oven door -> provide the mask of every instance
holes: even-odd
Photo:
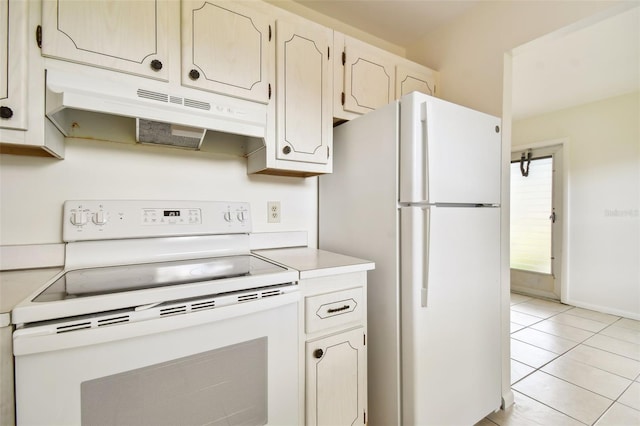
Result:
[[[44,327],[28,327],[14,332],[17,420],[18,425],[52,424],[119,425],[293,425],[299,423],[299,359],[298,328],[299,320],[298,291],[281,295],[209,310],[117,325],[73,331],[57,334],[43,334]]]

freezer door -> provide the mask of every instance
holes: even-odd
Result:
[[[501,142],[500,119],[474,110],[423,94],[411,93],[400,100],[401,122],[400,153],[400,203],[439,203],[500,204]]]
[[[444,207],[407,207],[401,209],[401,263],[402,411],[402,425],[473,425],[501,405],[500,276],[500,208]]]

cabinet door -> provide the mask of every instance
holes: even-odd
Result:
[[[434,96],[436,95],[437,73],[429,68],[413,63],[408,63],[404,64],[401,64],[396,67],[396,99],[411,92],[416,91]]]
[[[276,54],[277,92],[276,101],[277,105],[276,158],[283,160],[324,164],[330,163],[332,136],[332,117],[331,104],[332,94],[331,53],[329,49],[333,34],[330,29],[312,25],[296,24],[285,21],[278,21]]]
[[[104,0],[79,1],[75,0],[43,0],[42,19],[43,32],[42,55],[168,81],[169,70],[168,57],[168,34],[169,30],[168,9],[171,3],[163,0],[134,1]]]
[[[306,343],[306,370],[307,426],[335,426],[359,424],[365,424],[366,398],[366,351],[364,343],[365,334],[362,327],[354,330],[323,338]]]
[[[369,112],[389,103],[395,99],[394,93],[395,67],[392,55],[352,38],[345,37],[343,61],[344,65],[343,96],[342,103],[345,111],[362,114]]]
[[[182,2],[182,85],[266,103],[269,99],[269,86],[268,64],[273,58],[272,41],[272,24],[266,15],[261,12],[242,5],[237,2],[193,0]]]
[[[8,25],[3,25],[0,34],[0,69],[6,71],[0,79],[0,127],[18,130],[26,130],[27,120],[27,80],[25,76],[27,72],[27,9],[28,2],[20,0],[0,0],[0,21]]]

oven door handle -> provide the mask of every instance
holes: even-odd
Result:
[[[37,327],[29,327],[16,330],[13,335],[13,352],[15,356],[54,351],[98,344],[171,331],[234,318],[272,309],[276,309],[285,305],[299,303],[301,294],[296,290],[276,296],[269,297],[228,306],[152,319],[134,322],[118,324],[95,328],[82,329],[74,331],[60,333],[56,332],[55,324]]]

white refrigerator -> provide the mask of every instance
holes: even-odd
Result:
[[[373,426],[410,425],[472,425],[501,406],[500,210],[501,150],[500,119],[420,93],[412,93],[395,102],[334,128],[334,173],[319,178],[319,247],[375,261],[377,267],[368,274],[368,424]]]

